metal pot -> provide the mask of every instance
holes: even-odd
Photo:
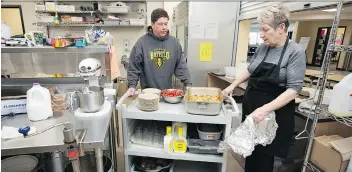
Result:
[[[102,108],[105,99],[103,89],[102,87],[95,86],[91,86],[89,87],[83,88],[82,92],[78,94],[79,98],[79,103],[78,103],[83,112],[89,113],[93,113],[98,111]]]

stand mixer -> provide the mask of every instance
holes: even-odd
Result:
[[[82,60],[79,64],[79,69],[80,75],[84,80],[87,87],[92,86],[100,86],[99,84],[99,80],[101,77],[101,62],[98,60],[94,58],[89,58]]]
[[[88,138],[93,136],[100,135],[99,128],[104,128],[104,124],[101,120],[112,113],[111,103],[107,100],[105,100],[104,92],[104,88],[99,85],[99,80],[101,77],[101,62],[94,58],[88,58],[83,60],[79,64],[79,69],[80,75],[83,79],[85,83],[85,87],[80,91],[76,91],[75,94],[77,94],[79,98],[79,108],[74,111],[75,121],[75,126],[78,128],[87,128],[89,132],[87,135]],[[95,153],[97,168],[96,172],[103,172],[103,152],[101,148],[97,148],[99,149],[95,149]]]
[[[86,117],[99,116],[103,115],[102,112],[106,113],[106,109],[103,109],[108,107],[107,112],[111,111],[111,103],[105,100],[104,92],[104,88],[99,85],[99,80],[101,77],[101,63],[98,59],[92,58],[88,58],[83,60],[79,64],[79,69],[80,75],[84,81],[86,86],[82,88],[82,90],[74,92],[78,95],[79,108],[74,112],[75,116]]]

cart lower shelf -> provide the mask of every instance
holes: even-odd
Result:
[[[170,153],[165,153],[163,149],[164,148],[158,148],[146,146],[135,144],[131,144],[131,146],[125,150],[125,154],[127,155],[138,156],[142,156],[160,158],[170,159],[181,160],[195,161],[210,162],[220,163],[224,162],[223,155],[200,154],[195,154],[187,152],[185,153],[174,153],[176,152]]]

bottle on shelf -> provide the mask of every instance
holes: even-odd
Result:
[[[164,137],[164,152],[171,153],[173,151],[172,146],[172,140],[173,138],[171,134],[172,133],[171,130],[172,130],[171,126],[167,126],[166,129],[166,135]]]
[[[179,127],[183,127],[183,137],[187,138],[187,123],[181,122],[173,122],[172,125],[172,134],[173,136],[177,136],[178,130]]]
[[[184,136],[183,138],[183,128],[184,127],[180,126],[178,128],[178,134],[173,140],[173,148],[174,152],[181,153],[185,153],[187,150],[187,140]]]

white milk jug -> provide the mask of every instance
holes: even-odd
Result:
[[[33,87],[27,91],[27,113],[29,120],[33,121],[37,121],[46,119],[54,115],[53,114],[53,113],[51,105],[51,96],[49,91],[47,88],[41,87],[39,83],[33,83]]]
[[[339,83],[335,85],[332,92],[330,101],[329,106],[329,112],[337,116],[352,116],[352,73],[343,78]]]

